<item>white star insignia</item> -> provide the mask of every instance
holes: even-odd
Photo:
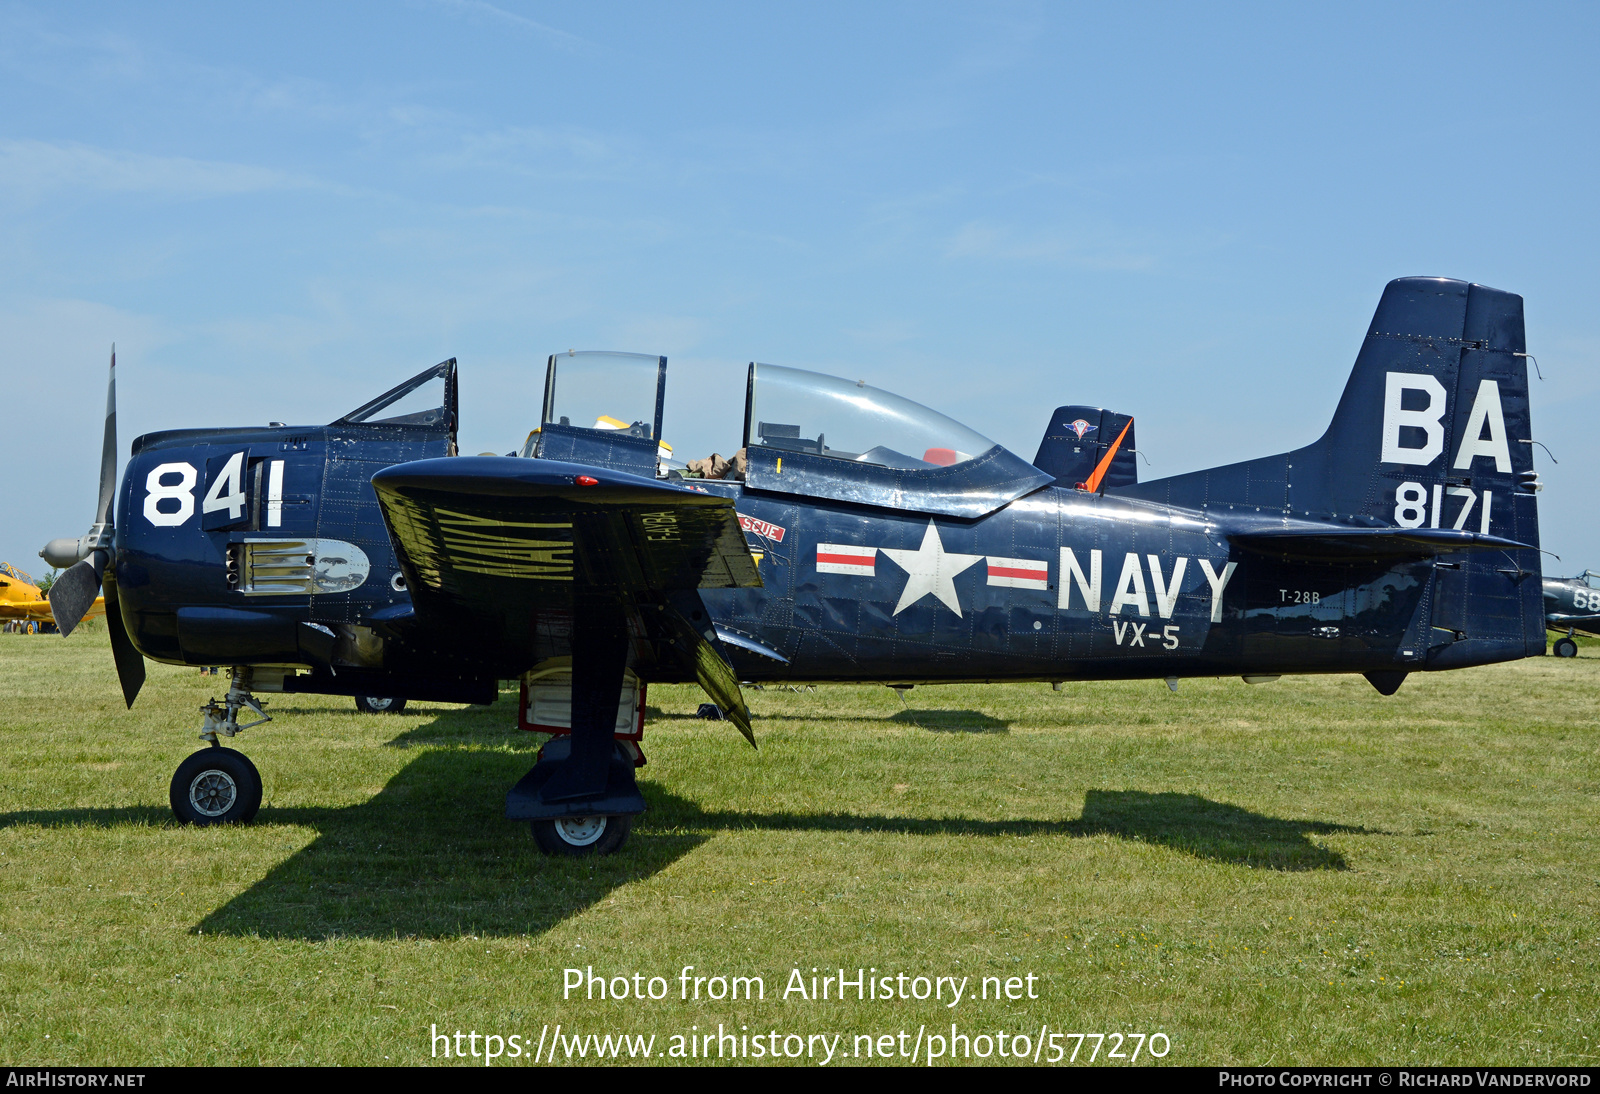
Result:
[[[916,551],[880,547],[881,552],[908,573],[908,581],[893,614],[896,615],[930,593],[961,617],[962,612],[952,579],[981,560],[985,556],[948,553],[944,551],[936,526],[931,519],[920,548]]]

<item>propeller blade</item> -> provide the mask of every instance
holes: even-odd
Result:
[[[124,626],[113,572],[112,576],[105,582],[106,617],[113,654],[127,707],[131,709],[145,679],[146,673],[143,657],[134,646]]]
[[[116,489],[117,449],[116,417],[115,348],[113,343],[111,354],[99,489],[99,499],[96,517],[96,524],[109,526],[112,521],[114,497]]]
[[[107,560],[106,552],[96,551],[90,557],[75,564],[60,575],[50,588],[48,596],[53,616],[62,636],[69,635],[90,608],[99,592],[102,577]]]

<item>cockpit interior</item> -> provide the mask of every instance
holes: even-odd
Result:
[[[949,468],[972,460],[998,447],[983,435],[928,407],[866,383],[790,367],[753,362],[748,366],[744,424],[739,451],[729,458],[714,453],[701,460],[689,459],[661,440],[667,358],[630,353],[569,351],[549,359],[541,420],[518,454],[525,457],[575,458],[581,450],[601,448],[628,466],[619,468],[641,473],[653,447],[654,477],[744,477],[747,454],[756,449],[901,470]],[[708,475],[705,464],[715,464],[717,473]],[[617,445],[623,439],[644,443]]]

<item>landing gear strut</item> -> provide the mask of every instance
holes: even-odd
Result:
[[[229,691],[222,702],[212,700],[200,709],[205,718],[199,736],[210,745],[190,755],[179,765],[170,785],[169,800],[176,818],[182,823],[204,826],[249,822],[260,808],[263,790],[261,776],[251,761],[240,752],[220,745],[219,736],[234,737],[240,730],[257,726],[271,720],[260,703],[251,696],[252,670],[247,667],[234,667]],[[241,709],[252,712],[259,717],[242,724],[237,720]]]
[[[569,733],[553,737],[541,748],[537,764],[507,793],[507,819],[529,821],[539,849],[547,854],[574,856],[612,854],[620,848],[630,832],[633,817],[647,809],[634,777],[637,746],[616,737],[629,650],[629,634],[625,616],[612,605],[601,603],[580,607],[574,612]],[[633,724],[631,718],[625,720],[625,730]]]

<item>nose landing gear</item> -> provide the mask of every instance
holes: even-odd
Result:
[[[170,785],[169,798],[174,815],[181,823],[203,826],[248,822],[253,819],[260,807],[263,790],[262,780],[255,766],[243,753],[227,748],[213,745],[193,753],[179,765]]]
[[[234,737],[240,730],[257,726],[271,720],[260,703],[251,696],[252,671],[245,666],[232,669],[232,683],[224,701],[211,700],[201,710],[205,717],[199,736],[210,744],[186,758],[177,768],[169,788],[169,801],[175,816],[182,823],[203,826],[248,822],[258,813],[264,788],[257,768],[242,752],[220,746],[219,736]],[[259,716],[255,720],[240,724],[237,718],[241,710],[248,710]]]

